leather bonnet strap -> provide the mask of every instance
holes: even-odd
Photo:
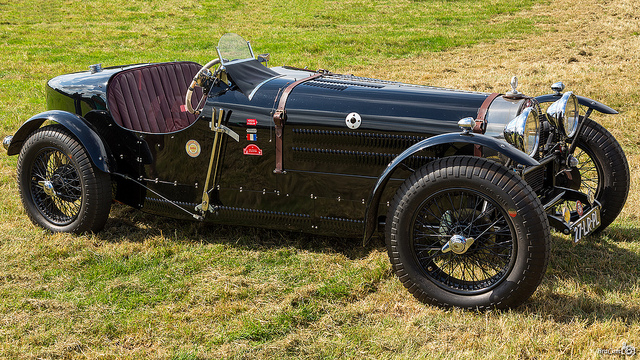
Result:
[[[490,104],[501,94],[497,93],[492,93],[487,97],[481,105],[479,109],[477,114],[475,127],[473,128],[473,132],[476,133],[484,134],[486,130],[486,126],[487,122],[486,117]],[[482,147],[476,144],[474,147],[474,156],[482,156]]]
[[[277,109],[273,115],[273,120],[275,124],[276,144],[276,167],[273,173],[286,173],[283,169],[283,128],[286,121],[286,112],[285,108],[288,97],[292,90],[298,85],[304,82],[312,80],[324,75],[320,73],[315,74],[310,76],[296,81],[287,86],[281,95]]]
[[[486,130],[486,117],[490,104],[501,94],[497,93],[492,93],[487,97],[481,105],[478,111],[476,119],[476,124],[473,130],[474,133],[480,133],[484,134]]]

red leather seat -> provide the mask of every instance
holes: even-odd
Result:
[[[112,76],[107,87],[107,107],[116,123],[124,128],[145,133],[168,133],[178,131],[187,127],[196,120],[196,116],[186,111],[184,104],[185,94],[192,79],[202,66],[193,62],[170,62],[143,66],[122,71]],[[192,105],[194,109],[202,95],[202,89],[198,87],[194,92],[192,99]]]

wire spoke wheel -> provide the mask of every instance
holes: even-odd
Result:
[[[573,155],[578,161],[578,166],[571,171],[579,175],[580,183],[569,186],[586,194],[591,194],[601,205],[601,226],[594,232],[599,232],[605,229],[620,213],[627,199],[630,183],[630,173],[626,157],[621,147],[615,138],[604,127],[590,119],[586,118],[578,135],[577,145]],[[575,201],[565,201],[554,207],[553,211],[557,214],[562,214],[565,209],[571,212],[570,220],[574,221],[579,218]]]
[[[82,188],[80,175],[73,165],[70,158],[58,149],[52,148],[44,148],[37,153],[31,172],[31,192],[34,204],[43,216],[52,223],[59,226],[67,225],[77,217],[80,211],[82,201]]]
[[[394,271],[404,286],[419,300],[429,304],[476,309],[506,308],[518,306],[534,292],[544,275],[549,256],[550,229],[544,208],[537,196],[525,181],[505,166],[480,157],[452,156],[431,162],[414,172],[398,189],[387,213],[386,246]]]
[[[26,139],[22,147],[18,161],[18,183],[22,201],[28,215],[33,223],[51,231],[80,233],[100,230],[107,220],[111,203],[111,184],[110,175],[96,168],[82,144],[65,128],[60,125],[50,125],[36,130]]]
[[[453,292],[476,293],[486,291],[500,283],[509,272],[513,264],[516,245],[512,228],[512,224],[504,210],[493,200],[478,192],[470,189],[448,189],[429,196],[421,205],[413,221],[411,242],[416,261],[420,264],[425,275],[441,287]],[[463,253],[442,252],[444,245],[455,235],[459,235],[467,239],[472,238],[474,243]]]

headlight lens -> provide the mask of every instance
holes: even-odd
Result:
[[[537,110],[533,107],[527,107],[519,115],[506,125],[504,132],[505,139],[511,144],[531,156],[535,155],[538,149],[539,141],[539,115]]]
[[[579,103],[577,97],[571,92],[566,92],[561,98],[549,106],[547,110],[547,114],[551,122],[557,127],[561,127],[566,135],[568,137],[572,137],[576,132],[579,119]]]

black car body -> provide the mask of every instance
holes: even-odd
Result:
[[[203,67],[191,61],[106,68],[59,76],[49,81],[46,88],[48,111],[34,116],[4,142],[10,156],[19,153],[18,178],[24,205],[33,222],[53,231],[98,231],[105,223],[111,199],[159,215],[219,223],[248,225],[368,239],[378,231],[385,232],[393,268],[408,289],[423,302],[472,308],[516,306],[531,295],[541,280],[548,259],[550,226],[578,240],[586,234],[606,228],[622,210],[629,188],[629,169],[621,147],[607,131],[589,118],[593,110],[610,115],[616,111],[592,100],[565,93],[562,84],[554,84],[555,93],[532,98],[518,92],[516,81],[505,95],[453,90],[287,67],[268,68],[255,59],[249,45],[250,56],[227,57],[224,49],[219,49],[219,58]],[[247,44],[237,36],[225,36],[221,41],[236,50]]]

